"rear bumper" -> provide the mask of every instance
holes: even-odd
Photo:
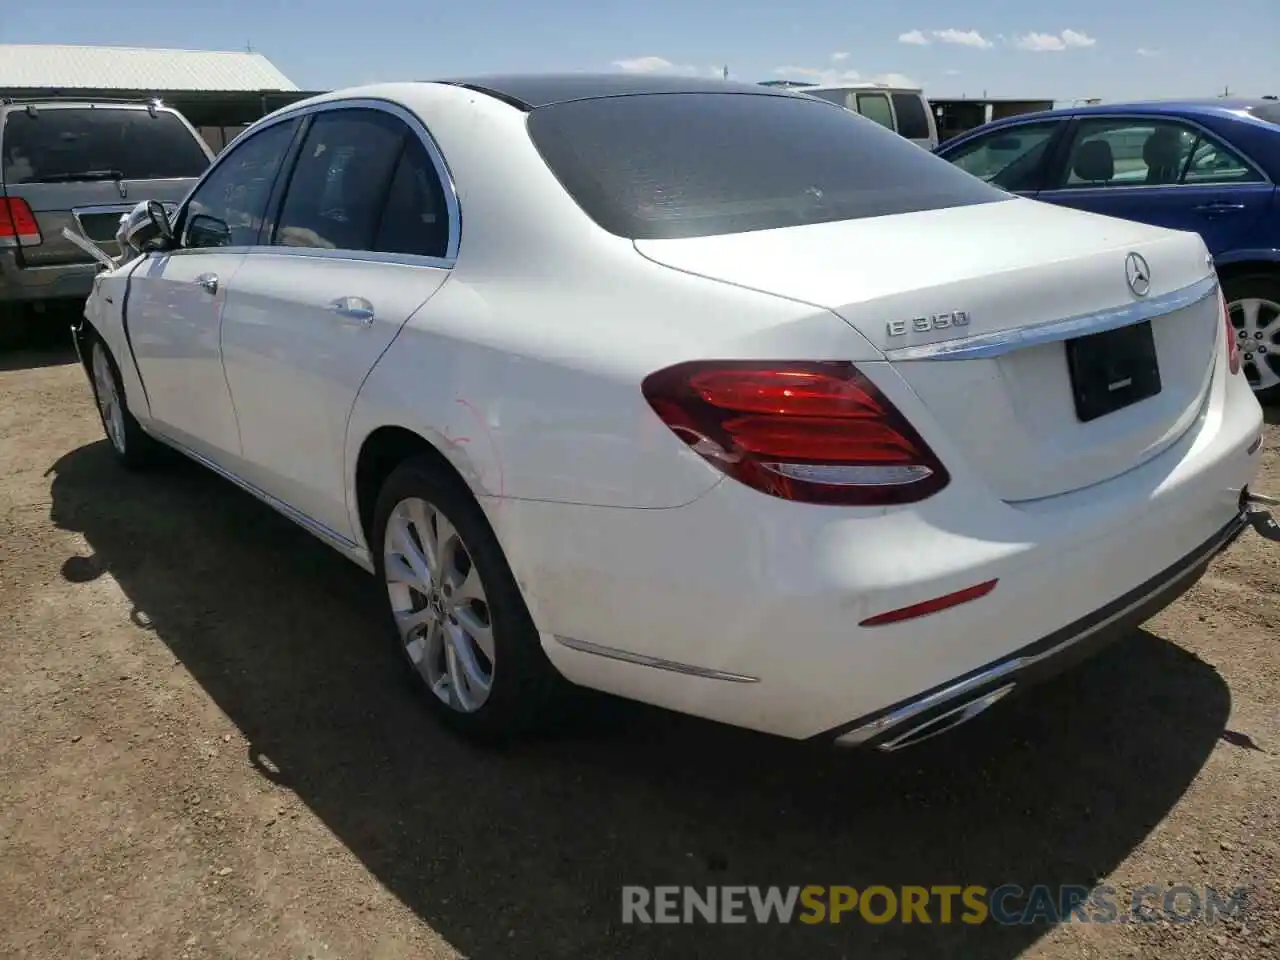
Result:
[[[68,299],[84,299],[90,294],[98,266],[93,263],[81,263],[31,267],[19,265],[14,250],[0,250],[0,303],[18,303]]]
[[[669,509],[617,509],[510,500],[485,503],[554,665],[572,682],[714,720],[792,738],[881,743],[949,710],[1064,667],[1154,614],[1190,587],[1213,557],[1241,531],[1241,495],[1257,474],[1262,412],[1242,376],[1217,381],[1199,421],[1171,448],[1123,476],[1038,503],[1004,504],[957,468],[951,487],[912,508],[827,510],[773,500],[727,480],[687,506]],[[992,580],[998,585],[981,598],[913,620],[869,626],[868,619]]]
[[[950,729],[970,719],[1008,693],[1016,693],[1063,672],[1131,632],[1182,596],[1198,581],[1214,558],[1229,547],[1248,526],[1242,493],[1240,513],[1212,537],[1170,567],[1100,609],[1008,655],[948,682],[815,736],[816,740],[833,739],[842,746],[872,745],[884,750],[897,750]]]

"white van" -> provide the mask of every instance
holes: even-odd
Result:
[[[933,150],[938,144],[936,122],[930,106],[921,89],[893,87],[872,83],[851,83],[837,86],[817,85],[795,86],[797,91],[834,102],[881,124],[926,149]]]

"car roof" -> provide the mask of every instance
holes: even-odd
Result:
[[[568,101],[649,94],[694,93],[714,93],[797,98],[798,94],[786,88],[724,80],[665,75],[614,73],[561,73],[557,74],[500,74],[441,79],[433,82],[450,84],[487,94],[525,111]]]
[[[1057,117],[1104,114],[1109,115],[1130,113],[1151,115],[1236,117],[1259,107],[1276,107],[1276,101],[1259,98],[1202,98],[1196,99],[1136,101],[1093,104],[1027,113],[999,119],[984,127],[990,128],[1033,119],[1049,119]]]

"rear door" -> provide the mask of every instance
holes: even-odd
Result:
[[[944,146],[937,152],[940,156],[969,173],[1005,190],[1034,198],[1046,183],[1052,161],[1069,126],[1068,118],[1061,117],[1013,124],[987,131]]]
[[[156,199],[178,204],[210,165],[211,152],[181,116],[171,109],[119,104],[37,104],[28,108],[14,107],[7,110],[0,136],[1,174],[5,196],[24,202],[33,212],[39,229],[38,243],[29,238],[18,243],[22,266],[37,268],[91,262],[91,258],[61,235],[67,226],[103,246],[112,255],[119,253],[114,237],[121,215],[132,209],[140,199]]]
[[[396,107],[371,103],[332,107],[314,114],[269,234],[271,246],[251,250],[228,288],[221,336],[226,375],[240,423],[246,479],[305,516],[333,538],[354,540],[346,500],[345,442],[348,418],[365,377],[408,319],[445,283],[452,261],[451,220],[444,169],[419,122]]]
[[[1050,182],[1036,199],[1079,209],[1200,234],[1211,253],[1216,255],[1237,246],[1233,238],[1250,230],[1266,213],[1274,187],[1252,164],[1211,132],[1180,118],[1125,116],[1119,117],[1087,117],[1077,120]]]

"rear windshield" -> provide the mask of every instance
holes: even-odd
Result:
[[[986,184],[872,121],[809,97],[682,93],[617,97],[559,103],[534,110],[527,121],[530,135],[540,153],[572,197],[602,228],[635,240],[696,237],[914,212],[1010,199],[1007,193]]]
[[[103,107],[85,108],[56,108],[36,109],[33,115],[22,109],[9,109],[0,136],[4,183],[63,182],[98,179],[154,179],[199,177],[210,163],[193,135],[172,112],[158,111],[154,117],[146,110]]]

